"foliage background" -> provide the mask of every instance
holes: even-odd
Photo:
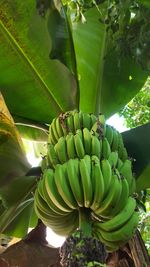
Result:
[[[150,122],[150,77],[149,77],[146,82],[144,86],[136,96],[121,110],[119,114],[124,117],[126,126],[129,128],[132,128],[137,127],[146,123]]]

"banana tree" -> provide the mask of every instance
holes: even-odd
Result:
[[[149,19],[150,11],[148,1],[95,1],[41,1],[27,0],[26,2],[2,0],[0,18],[0,53],[1,59],[0,68],[1,107],[0,114],[0,171],[0,233],[11,236],[24,237],[27,233],[29,227],[36,227],[39,218],[59,234],[67,236],[75,232],[72,238],[78,243],[81,249],[92,246],[94,252],[98,246],[102,257],[85,259],[87,266],[94,266],[94,260],[105,264],[107,252],[116,251],[128,241],[138,221],[137,212],[135,212],[136,202],[140,201],[143,190],[150,187],[149,173],[150,161],[149,146],[150,124],[144,125],[120,134],[114,129],[106,124],[105,120],[118,111],[142,88],[148,77],[150,68],[149,39]],[[39,167],[33,169],[27,162],[20,136],[34,141],[47,142],[47,150]],[[132,211],[130,215],[124,216],[123,227],[116,229],[125,235],[129,229],[131,234],[121,242],[116,236],[115,221],[126,206],[126,202]],[[115,206],[117,195],[121,197],[121,188],[127,188],[127,201],[120,200],[122,206],[117,212]],[[132,215],[134,222],[131,227],[124,225]],[[68,177],[71,181],[69,185],[70,191],[64,177]],[[110,187],[118,190],[113,196]],[[98,178],[95,182],[93,177],[97,177],[94,173],[98,173]],[[74,252],[78,261],[78,253]],[[80,178],[80,184],[75,176]],[[4,98],[8,108],[4,105]],[[110,208],[114,213],[110,214]],[[73,195],[71,191],[74,186]]]

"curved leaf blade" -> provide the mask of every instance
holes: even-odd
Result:
[[[102,88],[102,95],[100,103],[100,109],[102,113],[109,117],[118,111],[128,103],[138,92],[143,86],[146,81],[148,76],[148,72],[142,70],[140,66],[139,66],[129,57],[124,56],[120,57],[118,53],[112,50],[108,55],[106,55],[104,67],[103,79]]]
[[[28,232],[28,231],[30,224],[30,220],[32,216],[33,208],[33,201],[32,201],[21,211],[18,216],[16,216],[14,220],[10,223],[3,233],[8,236],[12,236],[14,237],[21,238],[25,237],[25,236]],[[34,224],[34,228],[36,225],[38,220],[38,218]]]
[[[24,176],[22,177],[17,177],[12,181],[8,184],[0,188],[0,198],[2,201],[3,206],[5,209],[0,215],[0,232],[8,231],[15,232],[19,231],[18,234],[21,231],[20,235],[23,231],[26,231],[29,224],[31,214],[32,210],[33,202],[33,196],[37,183],[37,177],[33,176]],[[20,226],[20,221],[17,228],[16,224],[17,216],[21,217],[20,218],[24,217],[24,212],[30,214],[26,219],[25,217],[25,223],[24,227]],[[30,204],[30,208],[24,211],[24,209],[28,207]],[[15,228],[12,227],[14,226]]]
[[[128,155],[132,158],[136,160],[134,161],[133,162],[133,170],[135,173],[137,179],[142,174],[144,170],[150,163],[150,152],[149,154],[150,148],[150,137],[149,139],[150,133],[150,123],[143,125],[138,127],[122,133],[123,140],[128,152]]]
[[[52,9],[49,16],[48,23],[48,28],[52,42],[52,48],[50,54],[50,58],[52,59],[56,59],[60,60],[63,64],[67,66],[70,71],[76,75],[76,62],[75,58],[74,49],[71,31],[65,7],[61,6],[61,13],[56,9]]]
[[[31,199],[25,200],[25,201],[18,205],[18,202],[16,205],[12,206],[7,210],[7,208],[0,216],[0,232],[3,233],[14,219],[30,204],[33,203],[33,198]]]
[[[142,190],[150,188],[150,164],[148,164],[145,168],[141,174],[138,178],[136,182],[136,191],[139,192]]]
[[[51,123],[52,118],[64,110],[72,109],[77,106],[76,99],[76,83],[74,78],[70,71],[62,64],[58,61],[49,59],[49,54],[51,43],[47,27],[48,13],[45,19],[40,18],[35,12],[36,12],[33,0],[24,2],[20,6],[20,1],[16,0],[8,4],[9,1],[2,1],[2,20],[0,30],[1,30],[0,55],[2,59],[0,66],[0,83],[4,97],[12,114],[37,121]],[[20,14],[18,15],[16,21],[16,14]],[[25,109],[27,105],[29,109]]]
[[[115,51],[113,42],[112,41],[107,33],[107,26],[102,22],[106,15],[107,8],[105,3],[100,5],[100,13],[96,8],[92,8],[85,13],[86,23],[78,22],[72,23],[72,28],[74,44],[76,56],[80,93],[80,109],[89,112],[99,113],[100,112],[104,113],[106,117],[109,117],[121,109],[124,105],[130,101],[133,97],[143,86],[148,76],[148,72],[143,70],[134,62],[132,58],[123,56],[121,58],[119,52]]]
[[[92,8],[85,13],[86,22],[82,23],[81,21],[72,23],[72,28],[73,38],[76,56],[77,67],[79,83],[80,91],[80,109],[86,112],[90,112],[97,113],[99,112],[99,105],[101,94],[101,88],[103,72],[104,58],[105,50],[106,30],[106,26],[99,21],[100,17],[101,17],[99,12],[96,8]],[[101,13],[106,12],[102,8]]]

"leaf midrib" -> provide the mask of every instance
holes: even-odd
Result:
[[[50,93],[50,89],[44,81],[41,76],[37,69],[34,66],[30,60],[24,52],[18,43],[7,28],[5,26],[1,20],[0,21],[0,28],[3,34],[7,40],[9,40],[10,43],[13,48],[22,59],[24,62],[28,67],[33,75],[33,76],[40,85],[42,88],[42,89],[46,95],[46,96],[49,100],[54,102],[59,112],[62,112],[63,110],[63,108],[52,93],[51,91]]]

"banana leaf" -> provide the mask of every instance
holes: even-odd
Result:
[[[14,237],[21,238],[25,237],[28,232],[30,226],[31,227],[35,227],[37,225],[38,219],[36,215],[36,218],[32,224],[31,226],[31,220],[33,213],[33,201],[31,200],[25,208],[20,212],[18,216],[16,216],[14,220],[8,225],[3,233],[8,236],[12,236]]]
[[[150,137],[149,139],[150,133],[150,122],[146,124],[138,127],[122,133],[123,140],[128,152],[129,158],[130,156],[133,160],[133,170],[135,174],[135,176],[137,180],[137,191],[140,191],[141,189],[150,188],[150,177],[149,173],[150,167],[149,169],[150,163]]]
[[[41,18],[37,13],[34,0],[22,2],[16,0],[10,3],[8,0],[4,1],[1,1],[0,44],[0,55],[1,59],[0,66],[0,87],[9,109],[12,115],[16,115],[28,119],[34,120],[38,122],[45,122],[50,123],[53,117],[65,110],[73,109],[77,107],[76,98],[77,89],[75,79],[69,70],[61,63],[57,60],[50,60],[49,56],[51,49],[51,40],[48,32],[47,25],[49,16],[48,12],[45,18]]]
[[[144,169],[140,176],[138,178],[136,184],[136,188],[137,192],[141,192],[139,191],[144,190],[150,188],[150,164],[148,164]]]
[[[34,191],[37,185],[37,177],[35,176],[23,176],[21,177],[17,177],[12,181],[6,185],[0,188],[0,197],[2,204],[4,208],[1,213],[0,216],[0,232],[8,231],[8,227],[12,227],[10,225],[15,218],[15,222],[17,222],[18,226],[19,227],[20,227],[20,223],[16,217],[22,213],[27,206],[31,203],[30,208],[25,211],[28,211],[30,215],[28,219],[28,226],[29,224],[30,218],[32,210],[33,202],[33,197]],[[20,228],[26,232],[27,224],[25,224],[23,229],[23,226]],[[15,228],[17,232],[17,224]],[[22,216],[25,218],[23,214],[21,217],[22,219]],[[14,221],[13,223],[15,226]]]
[[[72,31],[75,50],[78,75],[80,92],[80,101],[79,106],[81,110],[88,112],[92,112],[96,113],[100,111],[109,117],[124,106],[143,86],[148,76],[148,72],[143,70],[134,62],[132,58],[119,55],[119,52],[115,51],[113,44],[107,34],[106,25],[102,22],[106,14],[106,3],[100,5],[100,13],[97,8],[92,8],[85,13],[86,22],[82,23],[81,21],[72,23]]]
[[[76,68],[76,63],[75,54],[72,37],[71,30],[69,22],[69,20],[66,13],[66,9],[62,6],[61,13],[61,15],[57,9],[54,9],[50,10],[50,14],[48,22],[48,30],[51,38],[52,44],[52,48],[50,54],[50,58],[53,59],[57,59],[65,65],[66,65],[71,72],[74,73],[75,77],[77,77]]]

